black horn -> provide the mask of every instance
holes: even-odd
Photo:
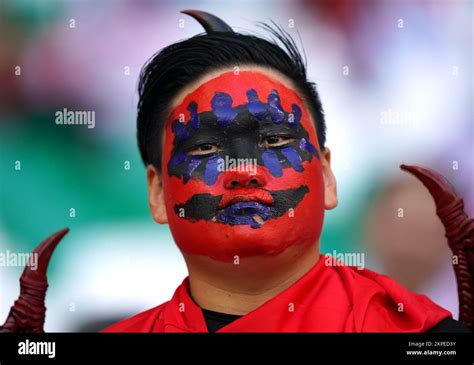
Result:
[[[218,32],[233,32],[232,28],[221,19],[209,13],[201,11],[195,10],[185,10],[180,12],[186,14],[197,20],[203,27],[208,34]]]

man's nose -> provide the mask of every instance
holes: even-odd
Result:
[[[223,181],[225,189],[253,188],[259,188],[265,186],[267,182],[267,180],[265,176],[260,169],[257,169],[257,173],[252,173],[248,171],[243,171],[227,172]]]

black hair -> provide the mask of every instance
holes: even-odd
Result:
[[[326,133],[326,128],[322,106],[314,83],[307,80],[306,63],[291,36],[280,27],[261,24],[262,28],[270,32],[284,47],[280,47],[275,40],[267,40],[256,36],[230,32],[217,32],[206,34],[200,34],[166,47],[156,54],[146,63],[141,72],[138,89],[139,93],[137,124],[137,132],[138,144],[142,159],[145,165],[151,164],[161,171],[161,131],[170,112],[170,104],[175,97],[183,88],[209,72],[227,67],[233,67],[241,65],[254,65],[272,69],[281,73],[290,79],[294,84],[298,92],[307,104],[315,122],[319,146],[323,150],[325,145]]]

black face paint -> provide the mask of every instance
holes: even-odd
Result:
[[[273,191],[262,189],[270,193],[273,198],[273,204],[267,204],[256,201],[242,201],[231,204],[225,207],[219,208],[223,195],[215,196],[208,194],[194,194],[185,204],[176,204],[174,207],[175,213],[180,216],[183,211],[184,213],[181,217],[191,221],[207,220],[230,225],[249,225],[253,228],[261,228],[262,222],[282,216],[290,209],[294,209],[309,191],[308,187],[304,185],[298,188],[285,190]]]
[[[298,172],[305,171],[302,165],[303,161],[311,161],[313,156],[319,159],[319,154],[317,150],[311,143],[307,132],[300,122],[302,110],[297,104],[292,104],[292,112],[283,111],[277,90],[273,90],[268,96],[266,105],[259,101],[257,93],[253,88],[246,92],[248,103],[233,108],[231,95],[217,91],[211,103],[213,111],[198,112],[198,104],[194,101],[188,105],[190,120],[186,123],[175,119],[172,124],[172,130],[175,136],[173,143],[173,148],[168,165],[169,176],[175,176],[183,179],[184,184],[192,178],[202,179],[207,185],[214,185],[220,172],[218,168],[219,160],[226,157],[234,159],[251,159],[256,161],[258,165],[265,166],[274,177],[280,177],[283,173],[282,169],[291,168]],[[294,140],[280,147],[266,147],[261,145],[261,139],[272,136],[284,136]],[[190,155],[188,151],[204,144],[214,144],[220,146],[219,152],[201,156]]]

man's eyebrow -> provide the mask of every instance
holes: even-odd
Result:
[[[180,140],[175,140],[175,145],[182,149],[188,149],[193,147],[199,144],[208,143],[216,143],[216,144],[224,142],[225,136],[223,129],[211,128],[213,129],[199,129],[190,134],[186,139]]]
[[[283,132],[286,133],[294,135],[298,134],[296,130],[286,123],[278,124],[270,123],[272,124],[268,124],[262,125],[260,126],[259,131],[261,134],[278,134]]]

